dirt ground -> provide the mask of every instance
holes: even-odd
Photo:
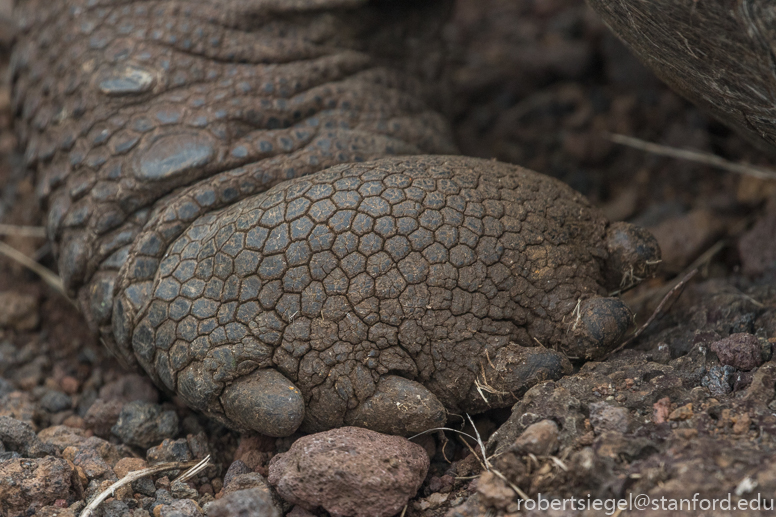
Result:
[[[613,143],[606,134],[619,133],[670,146],[713,153],[733,161],[773,167],[772,160],[671,92],[634,59],[581,0],[458,0],[444,34],[449,46],[453,113],[458,143],[464,154],[516,163],[559,178],[586,195],[613,220],[626,220],[650,229],[661,244],[664,261],[660,274],[624,296],[642,324],[670,288],[695,266],[700,272],[664,306],[651,326],[623,350],[601,362],[579,365],[576,375],[535,387],[509,411],[496,411],[474,419],[493,465],[486,465],[456,433],[440,433],[419,439],[433,459],[427,479],[402,514],[408,517],[546,514],[523,509],[514,488],[531,497],[627,499],[632,495],[672,498],[758,499],[776,493],[776,362],[771,361],[776,325],[776,183],[688,162],[660,157]],[[290,446],[292,439],[273,440],[234,433],[188,410],[182,403],[157,392],[147,380],[125,373],[89,332],[74,306],[29,271],[6,258],[0,258],[0,466],[17,462],[23,478],[33,484],[47,478],[51,485],[1,509],[9,515],[79,515],[87,499],[111,484],[130,465],[197,458],[210,451],[214,464],[183,487],[171,487],[168,475],[138,483],[104,503],[100,515],[190,515],[164,510],[175,499],[191,499],[201,507],[220,496],[229,466],[238,459],[251,471],[266,475],[269,458]],[[0,1],[0,64],[5,79],[0,94],[0,219],[4,224],[39,225],[42,218],[14,136],[7,71],[13,37],[9,0]],[[133,397],[146,401],[159,411],[156,430],[123,430],[119,416]],[[53,269],[55,265],[44,238],[6,234],[4,242]],[[11,439],[24,430],[8,429],[4,416],[26,423],[39,437],[25,441]],[[651,508],[642,512],[623,510],[618,515],[681,515],[686,513]],[[565,510],[550,515],[601,515],[600,511]],[[162,443],[165,417],[174,435]],[[297,506],[294,516],[310,515]],[[27,467],[19,458],[35,458]],[[754,516],[758,509],[738,512]]]

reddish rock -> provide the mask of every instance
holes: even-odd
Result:
[[[84,421],[87,429],[91,429],[97,436],[104,437],[109,437],[111,432],[111,428],[116,424],[124,404],[124,402],[119,400],[105,400],[99,398],[92,403],[84,417]]]
[[[446,493],[450,492],[454,486],[455,478],[449,475],[445,475],[441,477],[436,476],[432,477],[429,482],[429,491],[433,492]]]
[[[246,433],[240,437],[238,447],[235,453],[235,459],[240,459],[245,454],[250,451],[269,452],[274,452],[276,449],[275,443],[277,439],[256,433]]]
[[[672,411],[668,417],[669,420],[674,421],[687,420],[693,417],[694,415],[692,403],[679,407]]]
[[[75,445],[79,445],[88,439],[85,431],[67,426],[62,425],[46,428],[38,433],[38,438],[42,441],[62,449]]]
[[[737,333],[726,338],[715,342],[710,345],[710,349],[719,356],[720,362],[724,365],[729,365],[741,370],[748,371],[762,364],[761,346],[758,339],[754,335],[746,333]]]
[[[664,397],[659,400],[653,404],[653,411],[652,420],[655,424],[659,424],[663,423],[667,420],[670,413],[670,409],[671,403],[670,398]]]
[[[53,504],[58,500],[68,498],[71,485],[72,469],[66,460],[49,456],[41,459],[14,459],[0,462],[0,515],[15,515],[20,512],[30,511],[34,512],[38,508]]]
[[[106,384],[99,390],[99,398],[107,401],[111,400],[115,400],[123,402],[142,401],[152,403],[158,402],[159,393],[148,378],[137,374],[127,374],[112,382]]]
[[[68,459],[72,458],[73,464],[81,468],[88,479],[110,478],[115,475],[110,465],[100,456],[99,452],[91,448],[87,448],[76,451],[74,454],[67,449],[64,454]]]
[[[72,510],[68,508],[63,508],[56,503],[51,506],[47,506],[42,508],[35,513],[35,517],[77,517],[77,514]]]
[[[122,478],[130,472],[141,470],[147,467],[147,462],[140,458],[127,457],[119,460],[115,465],[113,470],[118,478]]]
[[[71,461],[89,480],[93,479],[97,479],[102,481],[114,478],[115,474],[112,468],[121,458],[119,451],[116,446],[106,441],[96,437],[91,437],[75,446],[69,446],[62,451],[62,457],[67,460]]]
[[[553,420],[543,420],[529,426],[514,443],[514,448],[519,451],[541,456],[551,454],[557,450],[559,430],[558,426]]]
[[[242,457],[242,461],[250,468],[254,471],[259,472],[264,476],[268,476],[268,471],[267,466],[269,462],[274,455],[273,453],[254,451],[247,451]]]
[[[484,472],[480,477],[477,484],[477,492],[486,505],[502,509],[506,508],[517,496],[513,490],[509,488],[505,482],[490,472]]]
[[[172,462],[186,462],[191,460],[193,456],[190,450],[186,439],[173,440],[166,437],[162,443],[147,450],[147,458],[151,463]]]
[[[388,517],[400,512],[409,499],[415,495],[426,475],[429,465],[429,460],[424,448],[401,437],[385,435],[362,428],[346,427],[303,437],[294,442],[289,451],[274,457],[269,465],[269,481],[286,501],[312,510],[319,506],[335,516],[360,517]]]
[[[0,417],[7,416],[24,422],[35,428],[34,419],[37,404],[33,402],[30,393],[22,391],[14,391],[0,397]]]
[[[596,403],[590,405],[590,422],[594,429],[597,435],[607,431],[613,431],[623,433],[628,432],[629,422],[629,413],[626,408],[614,406],[604,402]]]
[[[84,430],[86,429],[86,425],[84,419],[77,415],[71,415],[62,420],[62,425],[68,427],[75,429]],[[91,431],[89,435],[93,434]]]
[[[64,376],[60,382],[60,386],[65,393],[69,395],[74,395],[79,392],[80,386],[80,382],[75,378],[71,376]]]

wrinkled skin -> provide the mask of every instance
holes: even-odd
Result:
[[[15,101],[30,168],[34,169],[63,281],[105,343],[127,367],[141,366],[160,386],[178,393],[187,404],[236,429],[251,429],[276,437],[352,424],[395,434],[413,433],[444,424],[448,412],[476,412],[509,405],[534,383],[571,373],[569,359],[598,358],[617,345],[631,321],[631,313],[619,299],[606,296],[653,273],[660,251],[651,235],[626,223],[609,224],[583,197],[557,181],[516,166],[457,156],[447,123],[434,107],[434,85],[415,79],[378,56],[358,28],[376,16],[356,0],[173,2],[26,1],[19,7],[23,30],[14,60]]]

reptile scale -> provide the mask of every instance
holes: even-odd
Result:
[[[389,5],[356,0],[215,0],[209,1],[25,0],[17,7],[22,28],[13,58],[14,104],[27,160],[48,215],[47,228],[68,293],[77,300],[89,324],[127,368],[141,368],[159,385],[195,408],[233,428],[280,436],[350,425],[404,435],[443,425],[449,413],[476,412],[509,405],[534,383],[571,373],[571,360],[597,359],[618,344],[633,318],[623,301],[609,294],[651,275],[661,256],[653,236],[627,223],[609,223],[585,198],[557,180],[512,165],[459,156],[438,101],[438,83],[391,58],[375,41],[375,22]]]

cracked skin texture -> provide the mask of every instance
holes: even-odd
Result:
[[[568,358],[597,358],[617,343],[632,315],[619,299],[605,297],[625,279],[650,274],[660,253],[651,235],[624,223],[609,224],[582,196],[555,180],[512,165],[457,156],[447,123],[433,106],[434,90],[371,53],[356,27],[369,6],[355,0],[175,2],[27,1],[19,6],[22,34],[14,56],[14,98],[28,162],[49,215],[48,228],[66,287],[79,302],[88,321],[125,366],[142,368],[161,386],[179,394],[187,404],[236,429],[251,429],[276,436],[353,424],[396,434],[414,433],[445,423],[447,412],[476,412],[509,405],[534,383],[571,372]]]

